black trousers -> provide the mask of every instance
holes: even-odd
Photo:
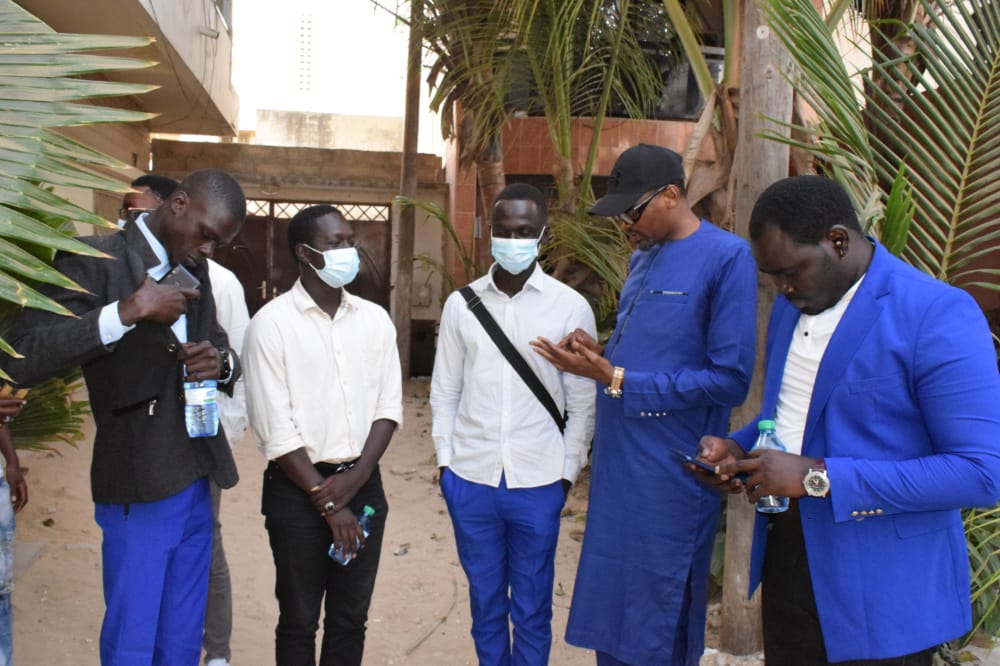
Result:
[[[271,462],[264,474],[262,508],[276,570],[275,592],[279,607],[275,652],[277,666],[316,666],[315,636],[318,628],[321,605],[324,611],[320,666],[360,666],[362,660],[367,616],[376,577],[388,508],[378,466],[350,503],[350,512],[360,514],[366,504],[375,509],[370,534],[358,556],[345,566],[335,563],[327,554],[331,541],[331,532],[325,520],[312,505],[308,494],[300,489],[282,472],[277,464]],[[332,466],[320,464],[315,467],[326,477],[332,472]]]
[[[769,666],[827,666],[834,663],[838,666],[931,666],[936,647],[913,654],[887,659],[828,662],[810,575],[797,501],[792,498],[788,512],[773,515],[770,523],[762,580],[762,610],[765,662]]]

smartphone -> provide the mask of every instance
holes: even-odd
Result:
[[[19,388],[10,383],[4,382],[0,387],[0,398],[5,399],[11,399],[11,398],[24,400],[29,392],[29,388]]]
[[[197,289],[200,285],[200,281],[193,275],[182,265],[178,263],[169,273],[159,280],[159,284],[174,285],[184,289]]]
[[[672,454],[682,462],[692,464],[705,471],[712,474],[716,474],[716,470],[715,466],[691,456],[677,449],[671,449]]]

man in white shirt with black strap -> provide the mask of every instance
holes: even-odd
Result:
[[[361,665],[366,621],[378,566],[387,509],[378,463],[403,416],[401,374],[394,326],[385,310],[342,289],[356,277],[359,265],[352,227],[335,207],[320,204],[300,211],[289,223],[288,242],[299,266],[299,279],[291,290],[268,303],[252,318],[245,340],[246,389],[249,419],[269,463],[264,476],[262,508],[275,564],[279,617],[276,632],[276,663],[288,666],[315,664],[315,638],[321,606],[325,607],[320,665]],[[367,505],[376,510],[366,539],[356,517]],[[354,557],[344,567],[326,555],[332,543]]]
[[[585,463],[593,431],[595,388],[593,380],[563,373],[531,351],[529,342],[540,336],[559,341],[579,327],[596,337],[594,316],[586,300],[573,289],[546,275],[537,263],[538,245],[546,230],[547,208],[543,194],[530,185],[512,184],[499,193],[492,212],[491,245],[496,264],[470,286],[553,399],[558,410],[567,415],[564,431],[497,347],[458,291],[450,295],[443,310],[432,382],[433,438],[441,474],[440,483],[455,530],[458,554],[469,581],[473,637],[480,665],[547,664],[551,643],[552,593],[560,514],[566,493]],[[513,623],[513,645],[508,626]]]

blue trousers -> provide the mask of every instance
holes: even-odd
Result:
[[[467,481],[446,469],[442,478],[441,488],[454,526],[458,556],[469,581],[473,637],[480,666],[546,666],[552,639],[551,625],[555,551],[558,538],[560,514],[565,498],[560,482],[534,488],[508,489],[503,476],[498,488]],[[509,624],[513,624],[513,642],[510,636]]]
[[[155,502],[127,504],[96,504],[95,517],[103,532],[102,556],[106,610],[101,632],[100,647],[102,666],[196,666],[200,660],[213,531],[213,520],[208,478],[202,478],[175,495]]]

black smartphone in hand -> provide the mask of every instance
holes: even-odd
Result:
[[[158,281],[161,284],[178,286],[183,289],[197,289],[200,285],[200,281],[193,275],[182,265],[178,264],[171,271]]]
[[[671,449],[672,454],[681,462],[691,464],[711,474],[716,474],[716,467],[704,461],[691,456],[677,449]]]

